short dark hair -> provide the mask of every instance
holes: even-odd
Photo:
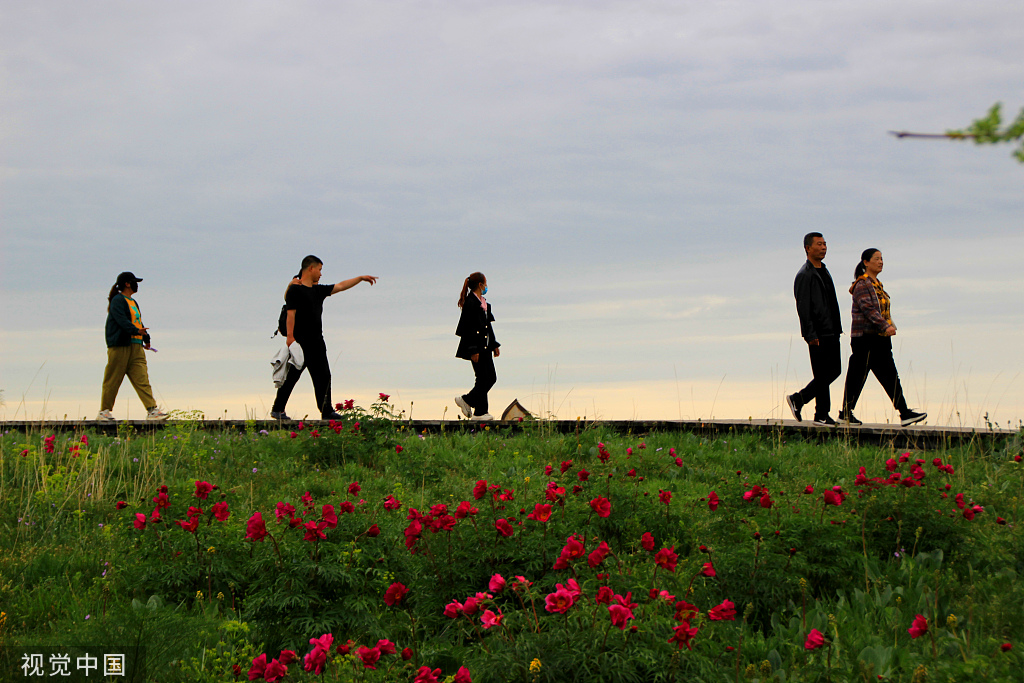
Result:
[[[312,265],[317,264],[323,265],[323,261],[314,255],[308,255],[302,259],[300,270],[300,274]]]
[[[803,244],[805,248],[812,246],[814,239],[823,236],[820,232],[809,232],[804,237]]]

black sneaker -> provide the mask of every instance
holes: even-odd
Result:
[[[330,412],[322,414],[321,420],[334,420],[339,421],[343,419],[343,416],[336,412]]]
[[[854,426],[859,426],[863,424],[863,422],[856,418],[852,412],[853,411],[840,411],[838,418],[838,423],[843,425]]]
[[[786,397],[787,403],[795,418],[798,422],[802,421],[801,412],[801,405],[799,402],[799,395],[797,392]]]
[[[285,412],[270,412],[271,419],[285,421],[289,421],[292,419],[287,416]]]
[[[901,414],[901,426],[906,427],[922,421],[927,418],[927,413],[920,413],[910,410],[905,413]]]
[[[833,427],[837,425],[836,421],[832,419],[829,415],[826,415],[822,417],[815,417],[813,423],[814,425],[819,426]]]

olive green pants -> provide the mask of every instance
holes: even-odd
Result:
[[[157,406],[157,402],[154,397],[148,375],[148,368],[143,347],[138,344],[129,344],[128,346],[108,347],[108,360],[104,373],[102,388],[101,410],[112,410],[122,380],[126,375],[135,389],[143,405],[147,411]]]

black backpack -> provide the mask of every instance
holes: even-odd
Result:
[[[283,336],[287,336],[287,303],[282,306],[278,322],[277,328],[271,338],[272,339],[279,334]]]

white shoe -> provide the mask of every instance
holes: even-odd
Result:
[[[156,420],[156,421],[168,419],[169,415],[165,412],[159,409],[159,407],[154,407],[148,411],[146,418],[148,420]]]
[[[117,421],[111,410],[101,410],[97,416],[96,421],[102,422],[106,422]]]
[[[490,421],[495,419],[490,413],[484,413],[486,414],[475,416],[473,419],[480,421]]]
[[[465,417],[465,418],[470,419],[472,418],[472,411],[469,405],[462,396],[457,396],[454,400],[457,405]]]

